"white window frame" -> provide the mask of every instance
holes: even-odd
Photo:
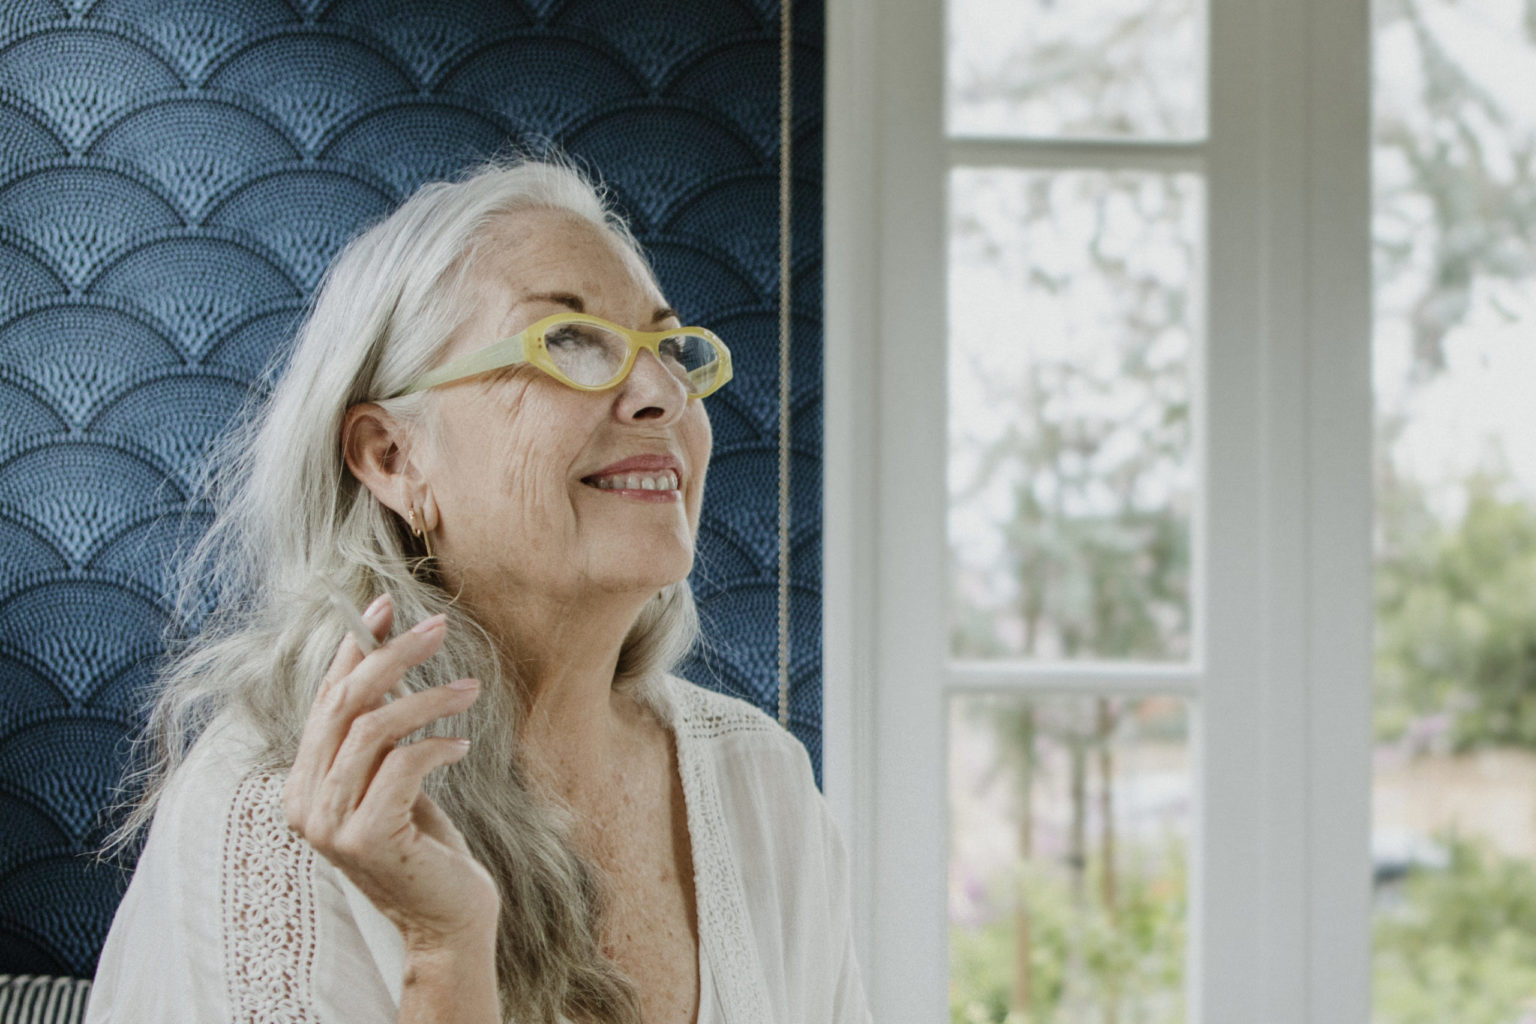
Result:
[[[1210,0],[1210,139],[1194,148],[1054,145],[965,151],[963,163],[996,157],[1016,166],[1198,168],[1206,178],[1205,342],[1196,441],[1205,499],[1195,527],[1198,657],[1187,671],[1003,671],[990,684],[1016,692],[1177,692],[1191,697],[1197,811],[1191,861],[1189,1024],[1360,1024],[1370,1018],[1371,395],[1369,369],[1369,0]],[[938,0],[827,0],[824,765],[827,794],[845,829],[853,861],[855,924],[875,1019],[887,1024],[948,1019],[944,696],[957,681],[945,651],[945,387],[932,339],[945,336],[945,178],[958,147],[942,133],[943,11]]]

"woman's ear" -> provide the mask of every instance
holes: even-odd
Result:
[[[409,457],[410,447],[404,425],[375,403],[360,403],[349,408],[345,415],[342,432],[343,455],[348,469],[382,503],[404,518],[412,505],[411,495],[422,487],[419,468],[413,465]]]

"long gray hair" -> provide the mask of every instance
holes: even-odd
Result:
[[[396,393],[431,365],[453,328],[469,313],[460,297],[477,242],[495,217],[516,209],[551,208],[571,212],[609,231],[615,243],[644,258],[635,239],[599,189],[566,163],[520,159],[479,166],[456,181],[427,184],[387,218],[348,245],[328,270],[281,380],[214,454],[203,489],[214,510],[213,524],[177,570],[180,621],[198,624],[193,638],[176,646],[158,684],[131,786],[135,802],[114,840],[127,848],[147,825],[167,782],[208,722],[227,711],[243,716],[264,736],[269,768],[290,765],[311,704],[345,629],[319,583],[329,579],[361,606],[388,590],[401,628],[441,611],[450,617],[443,649],[407,678],[414,689],[472,676],[484,682],[483,696],[469,711],[428,731],[471,738],[471,753],[458,765],[428,778],[428,791],[455,823],[500,887],[502,900],[496,958],[503,1013],[524,1022],[554,1021],[561,1013],[584,1021],[639,1022],[635,989],[599,947],[603,890],[597,873],[569,844],[569,815],[533,796],[515,757],[523,703],[515,667],[500,659],[490,638],[436,583],[418,540],[346,470],[339,437],[347,407]],[[673,665],[697,638],[697,617],[687,583],[663,588],[643,609],[622,645],[615,684],[644,696],[645,684]],[[431,393],[380,401],[398,420],[431,436]]]

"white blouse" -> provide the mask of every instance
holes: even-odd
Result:
[[[210,729],[177,773],[158,808],[150,835],[103,950],[85,1022],[164,1024],[171,1022],[389,1022],[397,1017],[403,960],[400,932],[336,869],[287,828],[280,803],[283,775],[251,769],[257,742],[249,732],[227,722]],[[846,856],[801,746],[771,719],[749,705],[669,676],[661,690],[662,712],[675,735],[693,856],[700,950],[700,1024],[868,1024],[870,1018],[852,946]]]

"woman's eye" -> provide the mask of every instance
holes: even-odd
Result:
[[[677,338],[669,338],[661,341],[658,347],[659,352],[662,357],[676,362],[681,362],[685,354],[684,342]]]
[[[570,326],[557,328],[547,333],[544,338],[546,347],[557,347],[568,348],[590,344],[592,339],[578,327]]]

